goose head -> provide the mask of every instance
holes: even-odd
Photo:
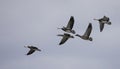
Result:
[[[80,37],[82,37],[78,34],[74,35]]]
[[[74,38],[74,36],[69,36],[72,38]]]
[[[111,22],[107,22],[108,26],[109,25],[113,24]]]
[[[31,48],[33,46],[26,46],[27,48]]]
[[[63,26],[61,29],[65,31],[66,29],[67,28]]]
[[[37,49],[37,51],[42,51],[39,49]]]
[[[89,37],[89,41],[93,41],[92,37]]]
[[[77,33],[73,30],[70,31],[74,34]]]

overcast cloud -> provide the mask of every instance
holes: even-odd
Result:
[[[0,0],[0,69],[120,69],[120,26],[120,22],[119,24],[120,16],[120,1],[118,0]],[[57,34],[61,34],[65,33],[61,30],[59,30],[56,28],[66,26],[70,17],[70,16],[74,16],[75,20],[75,24],[73,28],[74,29],[75,29],[78,34],[83,34],[88,26],[89,22],[91,22],[93,26],[93,29],[91,35],[93,37],[93,41],[92,42],[83,40],[77,37],[73,39],[69,39],[66,43],[60,46],[58,45],[61,39],[61,38],[56,36]],[[95,18],[100,18],[104,16],[105,15],[111,18],[112,25],[105,25],[103,32],[99,32],[99,23],[93,20]],[[24,55],[27,53],[29,49],[23,47],[26,45],[33,45],[41,49],[43,51],[39,52],[36,52],[29,56]]]

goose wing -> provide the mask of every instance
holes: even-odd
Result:
[[[68,36],[64,35],[60,43],[58,44],[60,45],[65,43],[69,38]]]
[[[101,33],[104,27],[104,23],[100,23],[99,21],[100,27],[100,31]]]
[[[36,51],[32,49],[31,48],[27,54],[28,55],[30,55]]]
[[[71,16],[69,21],[67,25],[68,30],[69,29],[72,29],[74,24],[74,18],[75,17]]]
[[[108,22],[110,20],[109,17],[104,16],[103,19],[103,21],[107,21]]]
[[[85,34],[84,32],[84,36],[88,36],[89,37],[91,33],[92,29],[92,24],[90,22],[87,28]]]

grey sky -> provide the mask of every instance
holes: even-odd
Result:
[[[120,1],[118,0],[0,0],[0,69],[120,69],[120,41],[119,37],[120,33],[120,25],[119,21],[120,15]],[[65,32],[56,29],[60,27],[67,25],[68,19],[69,21],[70,16],[74,16],[75,20],[75,23],[74,28],[78,34],[83,34],[88,26],[89,22],[91,22],[93,26],[93,29],[91,35],[93,38],[93,42],[83,40],[77,37],[73,39],[69,39],[66,43],[60,46],[58,45],[61,39],[61,38],[56,36],[57,34],[61,34]],[[95,18],[100,18],[104,16],[105,15],[111,18],[112,25],[105,25],[103,32],[99,32],[99,23],[93,20]],[[29,56],[24,55],[27,53],[29,49],[24,48],[24,45],[32,45],[36,46],[42,50],[41,52],[36,52]]]

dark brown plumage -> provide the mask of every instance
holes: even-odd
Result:
[[[62,38],[59,44],[60,45],[64,44],[69,38],[75,38],[73,36],[67,33],[63,33],[65,34],[60,34],[56,36],[62,36]]]
[[[67,26],[65,28],[63,25],[63,28],[59,28],[57,29],[61,29],[66,32],[75,34],[75,31],[73,30],[72,29],[74,25],[74,18],[75,17],[71,16],[69,21],[68,22]]]
[[[100,32],[102,32],[104,27],[104,24],[112,25],[111,24],[109,17],[103,16],[103,18],[97,19],[93,19],[99,21],[100,28]]]
[[[36,51],[42,51],[36,47],[32,46],[25,46],[25,47],[30,49],[28,53],[25,55],[30,55],[34,53]]]
[[[92,41],[93,40],[91,36],[90,38],[90,36],[92,29],[92,24],[90,22],[87,28],[85,33],[83,33],[85,34],[81,36],[81,35],[77,34],[75,35],[85,40],[89,40]]]

